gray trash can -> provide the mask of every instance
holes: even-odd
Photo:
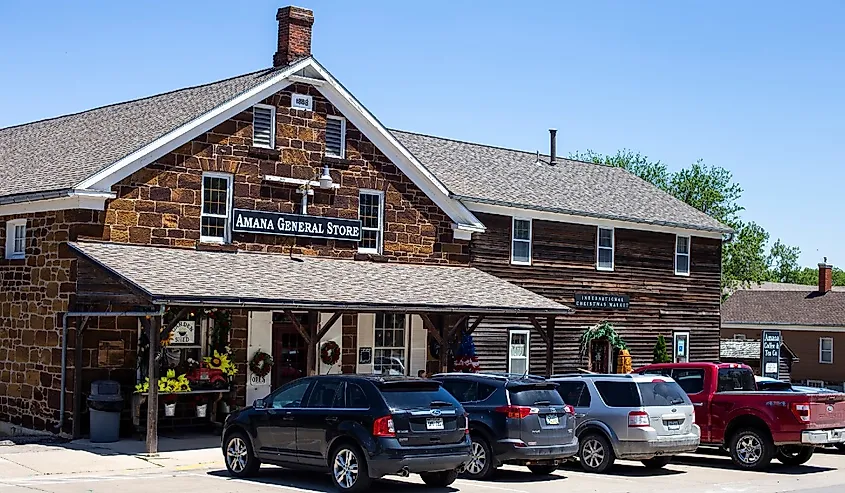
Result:
[[[123,399],[118,382],[108,380],[92,381],[90,396],[87,401],[90,415],[90,442],[95,443],[106,443],[115,442],[119,440],[121,410],[123,409]]]

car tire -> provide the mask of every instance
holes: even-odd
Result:
[[[358,446],[347,443],[342,443],[332,449],[329,462],[329,473],[335,487],[340,491],[351,493],[359,493],[367,490],[370,488],[372,481],[368,473],[368,468],[364,454]]]
[[[425,484],[430,487],[436,487],[443,488],[449,486],[457,479],[458,475],[457,470],[452,470],[450,471],[444,471],[425,473],[420,473],[420,477]]]
[[[527,467],[533,474],[540,475],[550,475],[559,468],[555,465],[531,465]]]
[[[836,443],[834,446],[840,451],[841,451],[845,452],[845,443]]]
[[[729,447],[730,455],[734,464],[741,469],[748,470],[763,470],[769,465],[775,454],[775,447],[768,433],[756,428],[745,428],[737,431],[731,436]]]
[[[659,469],[664,467],[669,464],[671,460],[671,456],[661,456],[657,457],[654,457],[650,459],[646,459],[641,461],[644,466],[648,469]]]
[[[260,466],[260,460],[255,456],[249,436],[239,430],[227,435],[223,448],[224,460],[229,474],[238,478],[247,478],[255,475]]]
[[[470,459],[466,464],[464,472],[462,476],[469,479],[484,480],[490,478],[496,470],[495,461],[490,444],[483,436],[476,434],[471,434],[471,454]]]
[[[589,433],[580,438],[579,453],[578,455],[581,466],[586,472],[597,473],[603,473],[609,469],[614,463],[616,458],[613,450],[608,440],[604,435],[597,433]]]
[[[798,466],[808,462],[813,455],[815,450],[814,446],[799,446],[783,446],[778,448],[776,458],[783,464],[789,466]]]

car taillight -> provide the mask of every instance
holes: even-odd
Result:
[[[792,411],[795,416],[799,421],[804,422],[810,422],[810,407],[809,403],[793,403],[792,407]]]
[[[691,423],[695,424],[693,423],[697,422],[695,421],[696,415],[695,416],[695,411],[693,408],[691,416]]]
[[[563,409],[564,409],[564,413],[570,415],[574,415],[575,413],[574,407],[570,405],[565,405]]]
[[[649,418],[647,413],[643,411],[631,411],[628,415],[628,427],[649,427]]]
[[[373,437],[395,437],[395,429],[393,420],[391,415],[386,416],[382,417],[376,419],[373,424]]]
[[[469,421],[469,415],[468,413],[464,413],[465,423],[465,434],[468,435],[470,434]]]
[[[506,414],[508,418],[515,419],[523,419],[532,414],[538,414],[540,409],[533,408],[526,406],[519,406],[509,405],[507,406],[502,406],[495,408],[495,412]]]

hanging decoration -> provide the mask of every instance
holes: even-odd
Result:
[[[269,374],[274,363],[273,357],[259,348],[249,362],[249,368],[251,372],[259,377],[263,377]]]
[[[454,368],[456,371],[468,373],[477,373],[480,369],[480,364],[476,352],[476,348],[471,334],[465,334],[462,335],[462,339],[455,353]]]
[[[320,357],[323,364],[328,365],[334,365],[339,361],[341,352],[341,348],[335,341],[329,340],[321,345],[320,353]]]
[[[582,335],[580,342],[580,355],[584,358],[587,354],[589,349],[589,345],[591,341],[599,339],[606,339],[612,347],[618,350],[627,349],[627,344],[617,333],[613,325],[607,321],[603,321],[593,326]]]

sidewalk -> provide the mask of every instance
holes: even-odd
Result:
[[[187,438],[170,438],[160,437],[159,442],[159,454],[154,457],[147,457],[144,452],[144,442],[137,440],[122,440],[118,442],[106,444],[91,443],[87,440],[79,440],[67,443],[0,446],[0,477],[4,478],[76,473],[98,473],[152,470],[159,469],[184,470],[207,468],[224,467],[218,436],[195,436]]]

